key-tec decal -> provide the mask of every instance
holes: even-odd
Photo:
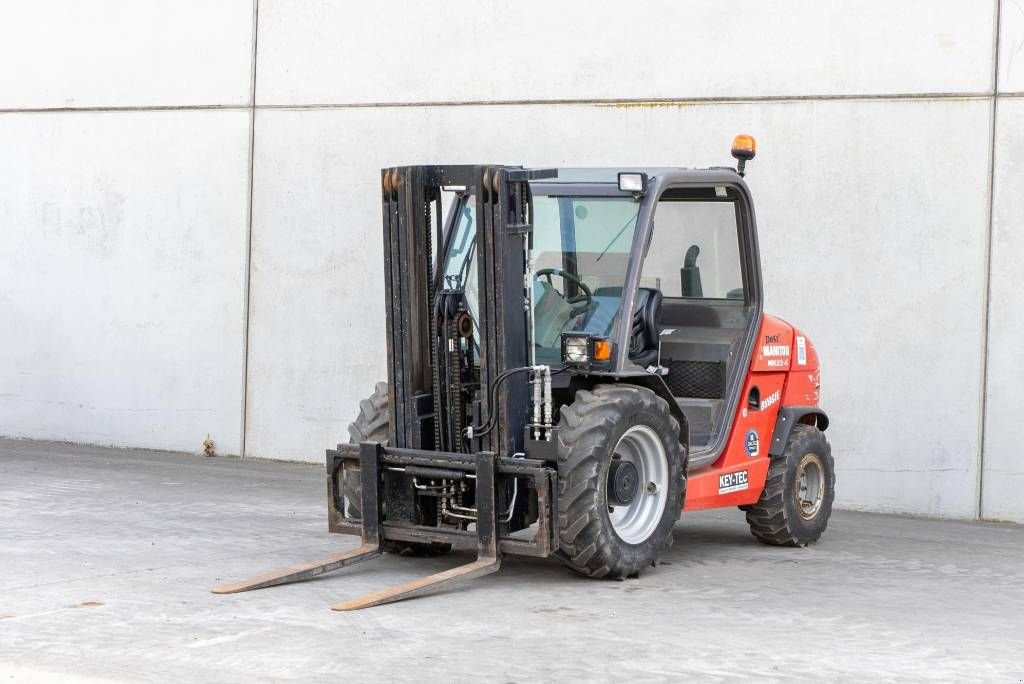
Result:
[[[748,489],[748,471],[743,470],[735,472],[723,474],[719,476],[719,494],[723,494],[732,492],[741,491]]]

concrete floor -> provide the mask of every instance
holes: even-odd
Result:
[[[508,558],[501,572],[447,593],[353,613],[331,612],[330,603],[464,562],[467,556],[420,560],[387,557],[306,583],[227,597],[208,593],[213,584],[353,546],[355,538],[326,534],[321,467],[18,441],[0,441],[0,675],[4,680],[259,681],[281,680],[516,681],[532,679],[661,680],[690,675],[702,679],[983,679],[1019,681],[1024,672],[1024,527],[1010,525],[939,521],[845,512],[836,513],[824,541],[808,549],[776,549],[756,544],[737,509],[686,515],[664,563],[638,580],[615,582],[580,580],[554,562]]]

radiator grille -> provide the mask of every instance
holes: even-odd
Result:
[[[725,389],[725,363],[718,362],[680,361],[668,360],[662,362],[670,370],[664,380],[674,396],[710,399],[724,399]]]

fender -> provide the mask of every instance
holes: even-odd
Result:
[[[647,373],[624,375],[611,375],[576,373],[571,376],[570,387],[576,390],[581,389],[592,389],[595,385],[605,383],[616,383],[631,384],[649,389],[661,398],[665,400],[669,407],[670,414],[680,423],[680,441],[686,448],[686,457],[688,462],[690,448],[689,429],[687,418],[673,396],[662,376]]]
[[[657,375],[646,374],[641,376],[622,376],[618,381],[647,388],[666,401],[669,407],[670,413],[680,424],[680,441],[686,448],[686,460],[688,461],[690,448],[689,431],[688,423],[685,415],[679,406],[664,380],[661,376]]]
[[[771,445],[768,452],[770,456],[777,456],[782,454],[794,425],[801,422],[808,416],[813,416],[815,425],[822,431],[826,430],[829,424],[829,419],[824,410],[816,406],[786,406],[780,409],[774,430]]]

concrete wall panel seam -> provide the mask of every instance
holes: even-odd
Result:
[[[370,108],[510,106],[563,105],[626,106],[636,105],[659,106],[680,106],[770,103],[784,103],[846,101],[862,102],[879,101],[929,101],[990,99],[993,94],[987,91],[968,93],[916,93],[877,95],[870,94],[844,95],[771,96],[715,98],[636,98],[519,100],[374,102],[358,103],[267,104],[244,105],[212,104],[172,106],[134,106],[39,108],[0,108],[0,114],[92,113],[97,112],[147,112],[224,110],[247,111],[251,109],[264,110],[316,110]],[[1024,98],[1024,91],[997,92],[999,98]]]
[[[92,107],[56,107],[34,108],[0,108],[0,114],[55,114],[119,112],[157,112],[222,110],[231,111],[245,111],[249,109],[250,105],[208,104],[198,105],[164,106],[114,106]]]
[[[255,104],[257,81],[257,68],[259,0],[253,0],[253,20],[250,82],[249,121],[248,194],[248,203],[246,227],[243,305],[242,372],[240,432],[240,458],[246,458],[246,433],[248,390],[248,368],[250,321],[250,302],[252,247],[253,204],[255,153]]]
[[[981,378],[979,408],[979,431],[977,460],[976,503],[976,519],[984,518],[985,454],[988,399],[989,342],[992,292],[992,250],[994,221],[995,181],[997,146],[997,119],[998,107],[1001,0],[994,0],[994,8],[992,85],[993,93],[990,111],[990,137],[989,164],[987,184],[988,200],[988,212],[985,239],[983,300],[981,304],[981,311],[983,319],[981,331],[982,343],[980,351],[981,359]]]
[[[795,103],[811,101],[925,101],[986,99],[992,96],[991,90],[969,92],[914,92],[891,94],[864,93],[845,95],[813,94],[807,95],[703,97],[691,96],[638,98],[634,97],[612,98],[590,98],[498,99],[476,100],[471,99],[347,102],[327,102],[294,104],[274,103],[259,103],[255,106],[259,109],[292,110],[366,108],[413,107],[503,106],[572,105],[649,105],[653,106],[745,104],[760,103]]]

